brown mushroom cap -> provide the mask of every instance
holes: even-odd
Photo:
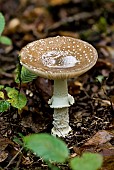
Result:
[[[78,76],[84,73],[94,66],[96,62],[98,57],[96,49],[93,46],[86,42],[81,40],[69,37],[59,36],[56,37],[54,37],[38,40],[31,43],[30,43],[23,48],[20,52],[21,59],[20,60],[21,64],[29,70],[35,73],[39,76],[50,79],[59,79],[72,78],[76,76]]]

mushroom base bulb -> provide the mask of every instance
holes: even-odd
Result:
[[[71,132],[71,130],[72,130],[70,126],[69,126],[66,128],[57,129],[53,127],[51,131],[51,133],[53,136],[64,137],[68,136],[69,132]]]
[[[71,127],[69,125],[69,111],[68,107],[64,107],[66,108],[59,108],[55,109],[57,108],[54,109],[53,120],[53,126],[54,126],[52,130],[52,134],[55,136],[59,136],[60,138],[60,136],[64,137],[68,135],[68,134],[71,130]]]

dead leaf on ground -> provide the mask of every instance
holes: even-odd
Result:
[[[79,34],[75,32],[69,31],[59,31],[59,33],[58,31],[59,35],[63,36],[67,36],[75,38],[79,38]]]
[[[8,145],[11,144],[12,145],[14,143],[7,138],[2,138],[1,136],[0,141],[0,151],[1,151],[5,150]]]
[[[30,160],[30,157],[24,157],[23,155],[22,160],[22,164],[25,165],[29,165],[33,163],[33,160]]]
[[[6,151],[0,151],[0,163],[4,161],[8,156],[8,152]]]
[[[5,150],[8,145],[11,144],[11,145],[14,143],[7,138],[2,138],[1,136],[0,141],[0,162],[3,162],[8,156],[8,152],[9,151]]]
[[[76,155],[80,155],[84,152],[89,152],[96,153],[96,152],[102,155],[104,160],[103,163],[101,170],[113,170],[114,164],[114,146],[109,142],[114,139],[114,133],[113,131],[109,132],[111,131],[101,130],[103,131],[98,131],[93,137],[86,142],[83,146],[79,147],[74,146],[73,149]],[[72,155],[71,156],[72,158]]]
[[[43,99],[47,102],[49,102],[47,101],[51,98],[52,94],[52,90],[53,92],[52,88],[53,90],[52,84],[50,80],[39,77],[38,77],[35,82],[36,87],[39,91]]]
[[[60,5],[64,4],[69,2],[71,0],[48,0],[49,4],[53,6]]]
[[[112,67],[112,63],[109,61],[110,60],[106,58],[105,60],[103,59],[98,59],[98,60],[95,66],[96,68],[105,67],[103,68],[107,67],[105,68],[111,68]]]
[[[26,32],[28,31],[27,26],[28,24],[28,26],[31,25],[30,29],[32,29],[35,34],[35,30],[37,32],[43,32],[41,31],[45,30],[46,27],[50,26],[53,22],[52,16],[50,14],[46,8],[42,7],[35,7],[37,8],[29,9],[25,10],[23,14],[23,19],[21,25],[22,29],[21,27],[22,31],[25,30]],[[24,27],[26,24],[26,30]]]
[[[90,145],[97,146],[105,143],[109,141],[114,138],[114,132],[106,131],[107,130],[102,130],[100,131],[99,131],[90,139],[84,144],[85,146]]]
[[[37,133],[42,131],[46,129],[48,124],[46,124],[46,119],[45,121],[43,117],[41,112],[41,115],[40,112],[38,113],[30,113],[26,116],[24,116],[20,124],[25,128],[31,128],[33,132]],[[36,121],[35,119],[36,117]]]
[[[80,155],[81,154],[86,151],[93,152],[101,152],[103,156],[103,151],[104,153],[107,149],[111,151],[113,148],[114,150],[114,148],[111,144],[110,142],[113,138],[114,140],[114,132],[112,131],[100,130],[102,131],[99,131],[91,138],[84,144],[80,147],[73,146],[75,147],[73,148],[75,152],[76,153]]]
[[[80,82],[76,80],[74,81],[69,82],[69,93],[74,96],[80,93],[80,91],[83,87],[83,84]]]

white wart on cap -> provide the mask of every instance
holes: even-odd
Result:
[[[35,73],[39,76],[50,79],[59,79],[72,78],[76,76],[78,76],[84,73],[94,66],[96,62],[98,57],[96,49],[93,46],[86,42],[81,40],[69,37],[59,36],[56,37],[54,37],[38,40],[31,43],[30,43],[23,48],[22,49],[20,53],[21,58],[20,61],[23,66]]]

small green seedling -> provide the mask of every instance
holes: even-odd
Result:
[[[96,80],[97,82],[102,83],[104,79],[104,76],[102,75],[98,75],[96,78]]]
[[[17,67],[16,72],[15,82],[17,83],[21,83],[22,82],[23,83],[27,83],[32,81],[38,77],[37,75],[28,70],[24,67],[19,64]]]
[[[8,110],[10,106],[10,103],[8,101],[4,100],[0,100],[0,112],[4,112]]]
[[[104,17],[100,17],[100,18],[97,24],[97,27],[100,32],[102,32],[106,33],[108,24],[107,23],[106,18]]]
[[[11,39],[7,37],[2,35],[3,32],[5,27],[5,19],[2,13],[0,11],[0,43],[7,45],[11,45],[12,43]]]
[[[19,145],[23,147],[24,145],[22,140],[24,136],[23,135],[22,133],[18,133],[18,136],[15,136],[13,139],[14,142]]]
[[[1,85],[0,86],[0,112],[2,112],[7,111],[10,107],[10,105],[20,110],[26,105],[27,101],[27,100],[24,94],[20,93],[19,91],[14,88],[9,87],[5,87]],[[7,98],[5,97],[5,93],[7,93]]]
[[[103,159],[101,155],[96,153],[85,153],[80,157],[77,156],[77,157],[70,159],[69,158],[69,149],[68,149],[66,144],[60,139],[45,133],[44,134],[40,133],[42,134],[34,134],[27,136],[23,138],[25,148],[29,149],[35,154],[43,159],[48,165],[52,170],[56,168],[56,169],[60,169],[54,165],[52,164],[59,163],[59,165],[65,163],[66,161],[69,163],[69,167],[73,170],[98,170],[102,165]]]
[[[78,157],[78,156],[72,159],[71,158],[70,165],[71,169],[74,170],[97,170],[101,167],[103,159],[101,155],[99,154],[93,153],[89,153],[90,152],[86,153],[82,153],[84,154],[80,157]]]

